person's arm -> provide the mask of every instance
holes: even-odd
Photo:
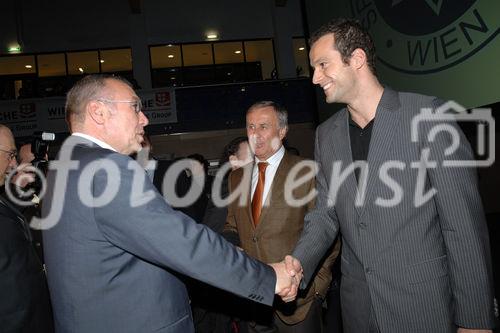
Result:
[[[443,166],[444,160],[453,160],[470,161],[474,159],[473,153],[467,139],[457,124],[447,122],[446,126],[452,126],[459,136],[460,143],[455,151],[451,155],[445,156],[445,150],[452,145],[452,137],[444,133],[437,134],[433,142],[421,143],[423,149],[430,147],[430,161],[436,161],[436,167],[427,168],[431,187],[437,191],[434,198],[444,241],[446,249],[449,274],[454,303],[455,316],[454,323],[459,327],[466,328],[485,329],[492,328],[494,324],[492,278],[491,262],[488,231],[481,200],[478,190],[476,169],[471,167],[451,166]],[[422,124],[424,131],[420,138],[425,138],[428,132],[436,123],[428,122]],[[436,99],[434,107],[438,107],[442,103]]]
[[[333,204],[329,198],[329,191],[326,170],[323,169],[321,163],[321,144],[318,139],[319,128],[316,132],[315,147],[315,159],[317,163],[318,171],[316,178],[316,188],[318,192],[314,209],[307,213],[304,220],[304,228],[301,237],[291,255],[301,263],[304,272],[304,276],[301,284],[301,288],[306,288],[310,281],[320,261],[326,252],[332,245],[337,235],[339,229],[339,225]]]
[[[272,305],[275,292],[287,294],[291,285],[291,279],[283,275],[284,267],[276,277],[276,269],[247,256],[207,227],[196,223],[185,215],[172,209],[153,187],[143,170],[138,164],[124,155],[112,154],[109,160],[117,164],[120,173],[107,178],[105,172],[98,172],[92,179],[92,189],[95,197],[99,197],[104,191],[106,186],[118,186],[118,193],[105,206],[93,208],[98,227],[109,242],[143,259],[158,265],[172,269],[217,287],[264,304]],[[144,179],[144,188],[132,186],[135,173],[139,179]],[[128,169],[130,160],[132,165],[134,170]],[[148,203],[137,204],[148,198]],[[146,196],[143,192],[150,193]]]

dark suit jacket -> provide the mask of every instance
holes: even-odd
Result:
[[[29,227],[21,213],[4,196],[0,194],[0,327],[0,332],[53,332],[52,315],[46,280],[42,265],[32,245]]]
[[[487,228],[477,187],[476,172],[473,168],[441,166],[444,159],[471,160],[473,156],[466,138],[455,123],[447,123],[459,133],[460,145],[452,155],[444,157],[444,150],[451,145],[450,136],[443,133],[436,136],[433,142],[428,142],[427,135],[437,122],[427,120],[421,123],[417,142],[411,142],[412,120],[423,108],[435,108],[442,104],[437,98],[408,93],[398,93],[386,87],[377,108],[368,156],[368,175],[364,205],[355,205],[357,180],[352,171],[343,182],[332,176],[334,169],[343,170],[352,163],[347,110],[343,109],[318,127],[316,134],[315,158],[320,169],[317,179],[318,196],[316,208],[306,216],[304,231],[293,254],[303,263],[306,282],[330,242],[334,240],[340,227],[343,247],[341,258],[342,270],[341,295],[344,328],[346,332],[367,332],[370,312],[372,307],[381,332],[456,332],[456,325],[471,328],[485,328],[493,326],[493,302],[490,253]],[[419,169],[411,165],[421,160],[421,153],[428,147],[432,148],[429,160],[436,162],[436,167],[427,169],[427,173],[421,178],[425,193],[433,187],[438,192],[430,199],[415,205],[415,193],[423,192],[418,187]],[[386,170],[392,183],[380,176],[384,163],[391,160],[401,164]],[[398,193],[402,193],[401,200],[395,205],[388,202],[398,197]]]
[[[48,177],[48,191],[43,207],[43,213],[49,223],[58,223],[44,234],[44,250],[57,332],[193,332],[192,316],[185,286],[169,269],[173,270],[264,304],[271,304],[274,298],[275,274],[270,267],[246,256],[203,225],[197,224],[183,214],[172,209],[158,193],[140,165],[127,156],[99,147],[81,137],[71,136],[63,145],[59,154],[59,172],[50,171]],[[59,179],[68,165],[69,155],[77,165],[70,170],[67,179]],[[103,171],[105,167],[109,168],[109,176]],[[92,172],[92,165],[98,169]],[[56,214],[58,208],[63,210]]]
[[[304,217],[307,211],[311,210],[315,202],[312,200],[298,207],[288,206],[285,199],[285,182],[291,169],[304,159],[286,152],[276,172],[270,191],[262,210],[259,224],[255,228],[251,210],[251,178],[253,162],[232,172],[229,179],[231,194],[239,186],[243,186],[244,192],[248,194],[244,205],[240,205],[238,200],[233,201],[228,208],[228,214],[224,232],[227,239],[239,238],[240,246],[251,256],[267,263],[280,261],[292,251],[303,229]],[[282,320],[289,324],[294,324],[304,320],[316,294],[324,298],[331,280],[331,267],[338,253],[338,246],[323,262],[317,273],[311,286],[306,295],[298,298],[294,309],[288,306],[281,306],[282,310],[277,313]],[[297,199],[304,198],[314,187],[314,176],[308,181],[302,184],[293,191],[293,197]],[[303,175],[308,170],[303,167],[298,177]]]

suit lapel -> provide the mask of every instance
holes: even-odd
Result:
[[[241,184],[243,185],[247,186],[246,192],[247,191],[245,206],[241,208],[245,209],[249,223],[251,224],[252,228],[255,228],[255,224],[253,218],[252,210],[251,206],[252,194],[252,174],[255,163],[250,163],[245,166],[243,166],[241,170],[242,172],[238,173],[237,184],[240,184],[244,181],[244,176],[245,172],[249,172],[250,173],[250,177],[248,177],[249,181],[249,183],[245,184]]]
[[[400,117],[400,106],[398,93],[389,88],[385,88],[381,100],[378,105],[369,146],[369,150],[367,162],[369,169],[366,190],[366,196],[360,212],[360,219],[364,213],[368,204],[375,194],[374,189],[379,177],[379,171],[381,167],[386,161],[391,160],[391,149],[393,142],[393,136],[399,127]]]
[[[334,161],[342,161],[342,171],[353,163],[348,124],[348,113],[347,109],[336,121],[330,130],[331,131],[332,145],[334,152]],[[343,182],[345,185],[343,186],[347,191],[351,201],[352,201],[356,211],[359,215],[359,207],[354,205],[357,193],[357,183],[354,172],[351,172]],[[333,165],[330,168],[328,176],[331,176]],[[331,184],[330,184],[330,187],[335,184]],[[338,192],[337,196],[341,194]]]
[[[265,218],[271,208],[277,200],[284,202],[283,196],[284,186],[290,167],[290,160],[286,151],[277,169],[271,184],[270,190],[264,203],[261,213],[260,221],[257,227],[261,225],[265,220]]]

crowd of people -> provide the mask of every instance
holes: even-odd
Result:
[[[303,158],[286,149],[284,143],[289,128],[287,109],[273,101],[257,101],[246,112],[246,137],[237,137],[225,146],[216,176],[208,175],[208,161],[198,153],[176,161],[155,160],[151,141],[144,131],[148,123],[132,85],[120,76],[88,75],[76,83],[66,95],[66,119],[71,132],[49,169],[40,214],[32,214],[31,225],[43,230],[43,254],[35,250],[30,223],[12,199],[11,188],[26,187],[32,180],[30,172],[16,171],[18,152],[28,156],[19,160],[25,167],[31,160],[28,146],[16,147],[11,130],[0,124],[0,291],[0,331],[11,332],[305,332],[492,332],[496,320],[488,233],[474,169],[465,167],[446,167],[442,164],[449,141],[438,135],[429,145],[424,135],[415,142],[411,139],[410,124],[421,108],[438,108],[443,102],[439,98],[395,91],[380,83],[376,75],[374,41],[355,19],[334,19],[313,34],[310,41],[310,62],[314,70],[313,83],[322,87],[327,103],[342,103],[347,106],[319,126],[315,135],[315,162]],[[450,158],[457,160],[473,160],[472,150],[460,129],[451,123],[461,142]],[[417,198],[419,191],[433,194]]]

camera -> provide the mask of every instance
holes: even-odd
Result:
[[[46,175],[48,167],[48,153],[49,143],[55,140],[55,134],[48,132],[34,132],[31,144],[31,151],[35,158],[31,162],[32,166],[37,169],[40,170],[43,175]],[[33,189],[36,194],[40,193],[41,187],[42,185],[41,180],[37,175],[34,182],[28,185],[29,188]]]
[[[34,177],[34,181],[30,182],[21,189],[24,194],[20,197],[26,197],[30,192],[30,198],[32,194],[38,195],[42,188],[42,181],[41,176],[46,175],[48,167],[48,153],[49,143],[55,140],[55,134],[46,132],[35,132],[32,137],[31,146],[31,152],[33,155],[33,159],[29,162],[32,166],[31,171]]]
[[[55,140],[55,134],[47,132],[34,132],[33,139],[31,145],[31,150],[34,156],[34,160],[30,162],[34,167],[42,171],[43,174],[46,174],[48,163],[47,157],[48,153],[49,143]]]

